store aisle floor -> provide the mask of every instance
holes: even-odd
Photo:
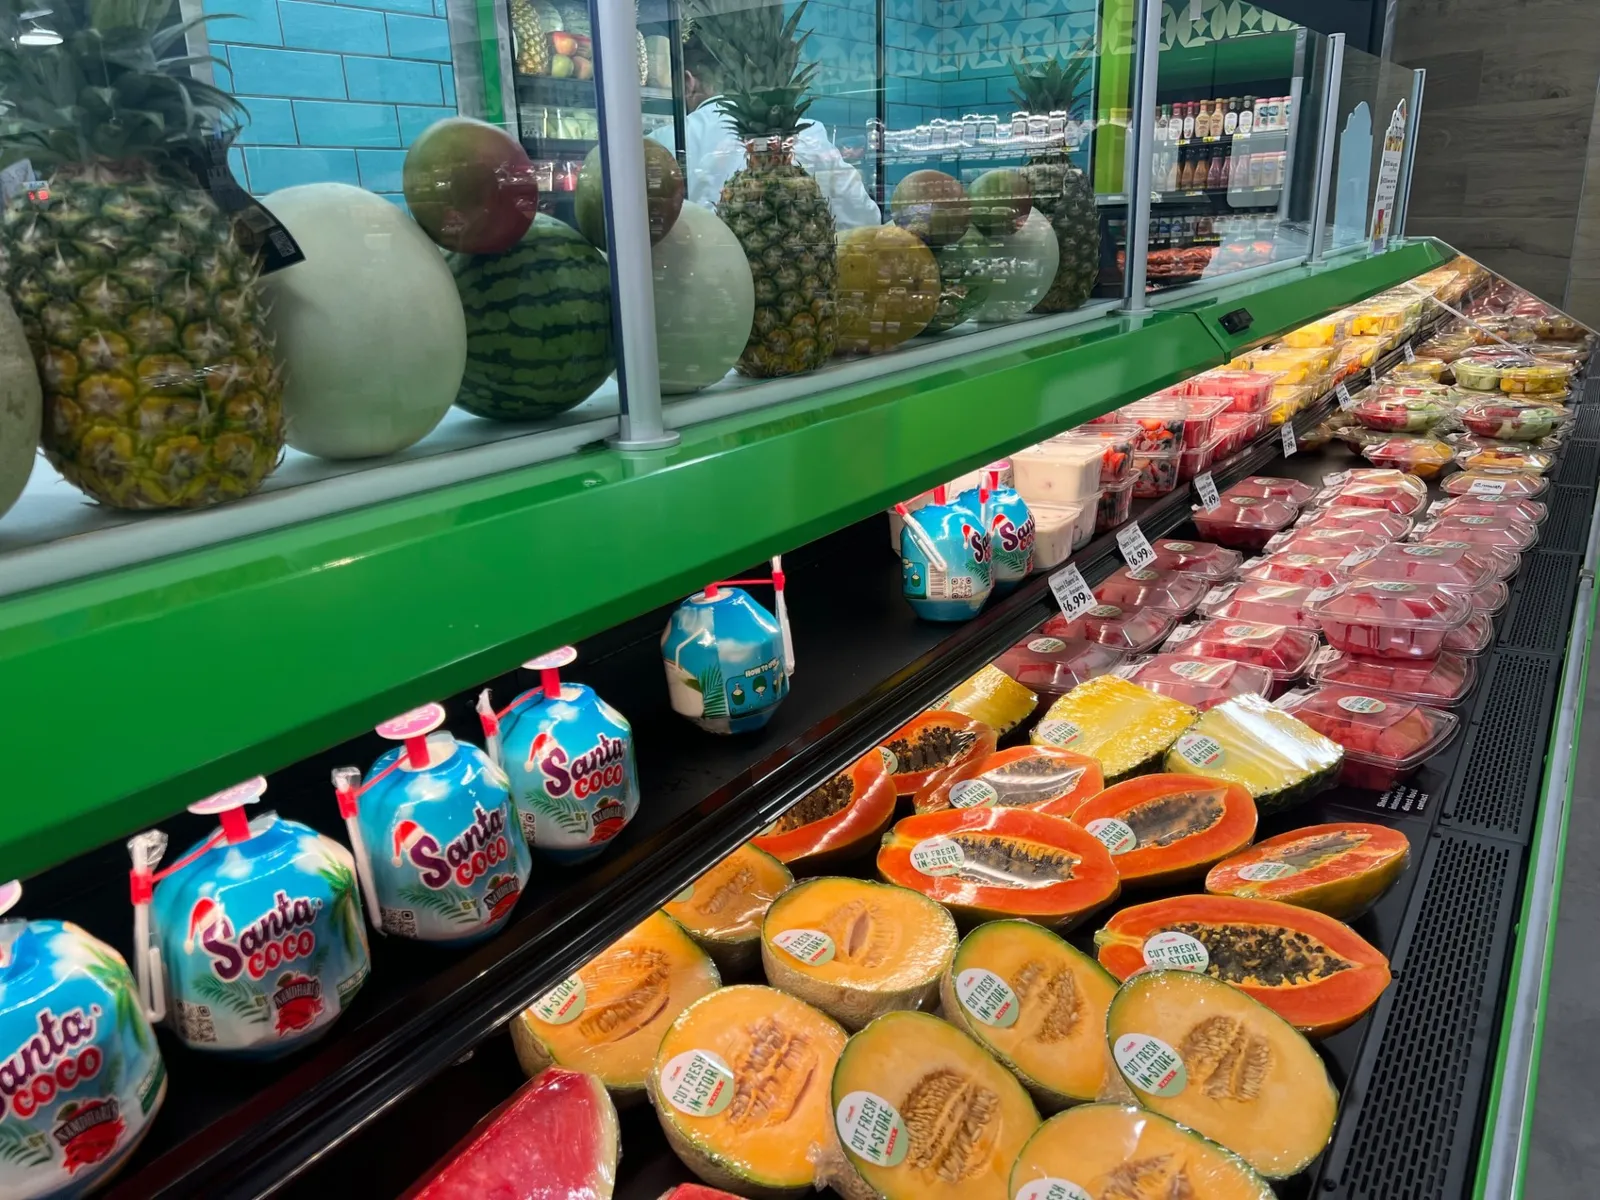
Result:
[[[1597,1081],[1600,1077],[1600,917],[1600,664],[1592,664],[1580,733],[1575,787],[1573,792],[1532,1137],[1524,1196],[1529,1200],[1559,1200],[1600,1197],[1600,1124],[1593,1117]]]

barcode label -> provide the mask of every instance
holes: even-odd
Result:
[[[943,599],[948,598],[949,579],[947,570],[939,568],[930,563],[927,566],[927,594],[930,599]]]
[[[1212,511],[1218,508],[1220,504],[1219,493],[1211,473],[1207,471],[1201,473],[1195,478],[1194,485],[1202,506],[1208,511]]]
[[[1118,532],[1117,537],[1118,546],[1129,569],[1137,570],[1146,566],[1154,560],[1155,554],[1144,534],[1137,524],[1131,524]]]
[[[1095,605],[1096,601],[1076,564],[1069,563],[1049,577],[1049,585],[1063,614],[1070,622]]]

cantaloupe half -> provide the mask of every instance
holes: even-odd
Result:
[[[788,869],[774,857],[746,843],[703,875],[663,907],[713,959],[724,979],[743,977],[754,969],[759,960],[760,925],[771,902],[794,881]]]
[[[719,987],[720,979],[714,963],[679,924],[659,910],[517,1016],[511,1024],[514,1047],[523,1070],[533,1077],[552,1063],[599,1077],[619,1105],[641,1100],[655,1055],[665,1031],[686,1007]]]
[[[1085,1194],[1097,1200],[1109,1197],[1132,1200],[1275,1200],[1270,1185],[1240,1157],[1214,1142],[1151,1111],[1128,1105],[1090,1104],[1074,1108],[1045,1121],[1024,1147],[1011,1170],[1010,1193],[1014,1200],[1041,1200]]]
[[[1007,1184],[1012,1163],[1040,1121],[1024,1087],[977,1043],[958,1029],[927,1014],[902,1012],[885,1015],[848,1040],[831,1082],[835,1124],[845,1160],[860,1179],[885,1200],[1009,1200]]]
[[[820,1009],[853,1031],[889,1011],[932,1007],[941,977],[959,944],[955,923],[945,908],[917,892],[905,888],[842,877],[821,877],[795,885],[772,903],[763,925],[760,953],[768,982]]]
[[[981,925],[965,936],[941,982],[942,1014],[982,1044],[1025,1085],[1041,1109],[1053,1111],[1098,1097],[1106,1078],[1105,1015],[1118,982],[1094,960],[1041,926],[1024,920],[1000,920]]]
[[[680,1158],[702,1181],[753,1198],[797,1197],[812,1191],[818,1162],[831,1150],[833,1139],[829,1085],[847,1035],[837,1023],[803,1001],[769,987],[733,985],[703,998],[682,1012],[661,1041],[650,1078],[650,1093],[667,1139]]]
[[[1240,1155],[1256,1172],[1269,1179],[1288,1178],[1305,1169],[1329,1143],[1337,1115],[1338,1097],[1321,1057],[1305,1038],[1280,1017],[1239,990],[1216,979],[1182,970],[1152,970],[1133,976],[1119,988],[1106,1016],[1108,1043],[1121,1076],[1139,1104],[1200,1133]]]

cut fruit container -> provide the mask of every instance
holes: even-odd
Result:
[[[1015,488],[1030,505],[1037,503],[1074,503],[1093,498],[1101,488],[1100,473],[1103,451],[1091,444],[1048,442],[1016,452],[1012,457]]]
[[[1263,667],[1272,673],[1276,685],[1288,685],[1303,676],[1319,647],[1315,634],[1307,630],[1272,624],[1213,619],[1182,626],[1174,630],[1163,648],[1166,652],[1193,657],[1226,659]]]
[[[1408,388],[1383,390],[1372,389],[1348,411],[1363,427],[1384,432],[1415,433],[1427,432],[1448,419],[1455,410],[1432,389]]]
[[[1217,457],[1217,450],[1221,443],[1222,434],[1217,434],[1207,443],[1199,448],[1183,450],[1179,457],[1177,476],[1179,482],[1187,482],[1203,471],[1210,469]]]
[[[1297,479],[1267,476],[1250,476],[1232,485],[1223,492],[1222,496],[1241,496],[1286,501],[1298,508],[1303,507],[1316,493],[1318,489],[1311,485]]]
[[[1040,697],[1042,706],[1087,680],[1109,673],[1126,661],[1126,654],[1083,637],[1065,637],[1047,631],[1048,625],[1001,654],[994,664],[1003,672]],[[1065,624],[1064,618],[1052,618]]]
[[[1448,636],[1468,623],[1474,612],[1468,597],[1434,584],[1384,581],[1348,583],[1311,605],[1311,614],[1317,619],[1330,646],[1348,653],[1386,659],[1430,659],[1445,649]]]
[[[1445,479],[1441,485],[1443,491],[1450,496],[1472,495],[1477,496],[1501,496],[1520,499],[1536,499],[1548,491],[1549,483],[1543,476],[1503,467],[1480,467],[1464,470]]]
[[[1242,553],[1215,544],[1177,539],[1158,539],[1151,545],[1155,555],[1151,565],[1157,568],[1191,574],[1211,582],[1230,579],[1235,576],[1243,560]]]
[[[1477,680],[1476,661],[1471,657],[1446,651],[1428,660],[1395,660],[1364,657],[1325,646],[1313,661],[1309,674],[1310,681],[1320,685],[1336,685],[1414,701],[1435,707],[1454,707],[1467,700]]]
[[[1184,444],[1187,421],[1187,404],[1181,397],[1148,397],[1125,406],[1121,411],[1120,420],[1132,427],[1134,455],[1171,455],[1175,457]]]
[[[1204,597],[1197,611],[1203,618],[1225,620],[1231,623],[1277,625],[1319,633],[1320,626],[1307,610],[1308,605],[1323,594],[1323,590],[1287,584],[1242,581],[1214,588]]]
[[[1519,554],[1527,551],[1537,544],[1539,537],[1537,526],[1507,515],[1440,515],[1421,525],[1412,536],[1420,543],[1457,542]]]
[[[1131,514],[1134,487],[1137,481],[1131,476],[1116,487],[1108,487],[1101,492],[1097,506],[1094,530],[1096,536],[1105,535],[1126,522]]]
[[[1309,511],[1295,525],[1296,531],[1352,530],[1379,536],[1386,540],[1400,540],[1407,536],[1414,526],[1414,522],[1408,517],[1386,511],[1381,508],[1333,506]]]
[[[1134,469],[1133,494],[1134,498],[1154,498],[1170,494],[1178,486],[1181,449],[1175,448],[1169,451],[1145,453],[1136,452],[1133,458]]]
[[[1122,425],[1086,426],[1055,438],[1050,442],[1074,445],[1097,446],[1101,452],[1099,475],[1099,487],[1103,488],[1118,485],[1131,477],[1133,448],[1136,439],[1134,426]]]
[[[1209,588],[1207,580],[1200,576],[1167,569],[1148,567],[1134,570],[1125,566],[1120,568],[1094,589],[1095,598],[1102,604],[1116,606],[1126,610],[1145,608],[1159,609],[1181,619],[1194,611]]]
[[[1056,504],[1030,503],[1029,511],[1034,523],[1034,569],[1049,570],[1066,561],[1074,551],[1083,547],[1093,538],[1095,516],[1099,498],[1098,493],[1085,500]]]
[[[1523,352],[1499,347],[1479,346],[1464,352],[1451,361],[1451,369],[1457,384],[1466,389],[1483,392],[1496,392],[1500,390],[1502,375],[1508,369],[1534,365],[1531,356]],[[1561,390],[1565,388],[1566,373],[1564,368],[1559,368],[1559,377],[1548,390]]]
[[[1396,436],[1366,445],[1361,452],[1363,457],[1375,466],[1402,470],[1425,480],[1433,480],[1454,465],[1455,450],[1447,443],[1435,438],[1416,436]]]
[[[1337,554],[1342,557],[1355,552],[1387,544],[1395,539],[1381,534],[1368,532],[1355,528],[1304,528],[1295,525],[1274,536],[1265,547],[1269,553]]]
[[[1461,423],[1469,432],[1479,437],[1520,441],[1536,440],[1550,436],[1570,415],[1563,406],[1520,403],[1509,400],[1484,400],[1462,405],[1457,411]]]
[[[1214,459],[1226,459],[1241,450],[1259,437],[1266,427],[1266,418],[1264,413],[1230,411],[1218,417],[1216,425],[1219,442],[1214,454]]]
[[[1229,399],[1232,412],[1255,413],[1263,412],[1270,406],[1272,387],[1281,381],[1277,373],[1222,368],[1204,372],[1177,386],[1185,394],[1192,396],[1223,396]]]
[[[1177,621],[1172,614],[1153,608],[1125,609],[1118,605],[1098,604],[1071,622],[1059,614],[1045,623],[1041,630],[1048,635],[1067,639],[1084,638],[1129,654],[1141,654],[1150,651],[1170,633]]]
[[[1414,476],[1406,475],[1407,479],[1415,480],[1420,490],[1398,483],[1352,479],[1326,488],[1312,502],[1319,508],[1350,507],[1378,509],[1404,517],[1414,517],[1424,509],[1428,501],[1426,486]]]
[[[1135,684],[1180,701],[1202,712],[1236,695],[1247,694],[1266,695],[1275,682],[1272,672],[1266,668],[1232,660],[1206,658],[1170,653],[1162,653],[1118,668],[1117,674]]]
[[[1430,757],[1442,750],[1456,733],[1460,719],[1450,712],[1390,696],[1373,695],[1352,687],[1326,686],[1303,692],[1293,692],[1281,698],[1276,706],[1343,747],[1346,753],[1339,780],[1347,786],[1384,791],[1408,778]]]
[[[1282,583],[1313,588],[1327,588],[1339,582],[1335,571],[1351,552],[1335,548],[1326,548],[1320,552],[1298,551],[1293,550],[1277,552],[1247,562],[1241,567],[1240,578],[1250,581]]]
[[[1515,572],[1516,562],[1493,550],[1458,542],[1439,544],[1395,543],[1348,556],[1336,572],[1342,582],[1403,582],[1436,584],[1464,594],[1488,589]]]
[[[1500,391],[1510,394],[1560,394],[1566,391],[1570,383],[1574,369],[1570,364],[1552,361],[1541,360],[1530,363],[1517,363],[1502,368],[1499,381]]]
[[[1550,452],[1532,448],[1515,448],[1502,445],[1482,445],[1457,449],[1455,453],[1455,462],[1465,470],[1498,469],[1514,470],[1522,473],[1543,476],[1554,466],[1555,456]]]
[[[1263,499],[1251,496],[1223,496],[1216,509],[1194,508],[1190,517],[1202,538],[1239,550],[1260,551],[1272,536],[1293,523],[1298,513],[1297,507],[1288,501],[1280,499]]]
[[[1186,417],[1183,446],[1185,450],[1199,450],[1214,440],[1216,418],[1231,408],[1231,400],[1227,397],[1190,395],[1186,400]]]
[[[1467,494],[1433,502],[1428,511],[1431,518],[1478,516],[1498,517],[1536,526],[1543,523],[1548,515],[1548,507],[1543,502],[1506,496],[1486,496]]]
[[[1492,615],[1484,611],[1474,611],[1466,623],[1446,636],[1442,644],[1444,650],[1470,656],[1482,654],[1494,639],[1494,629]]]

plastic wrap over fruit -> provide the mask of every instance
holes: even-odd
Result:
[[[1244,785],[1266,810],[1284,807],[1330,785],[1343,761],[1343,748],[1257,695],[1240,695],[1209,710],[1174,745],[1165,758],[1170,772],[1198,774]]]
[[[1058,699],[1035,726],[1030,736],[1033,743],[1071,750],[1097,758],[1108,783],[1155,762],[1196,717],[1195,709],[1110,674],[1085,682]]]

